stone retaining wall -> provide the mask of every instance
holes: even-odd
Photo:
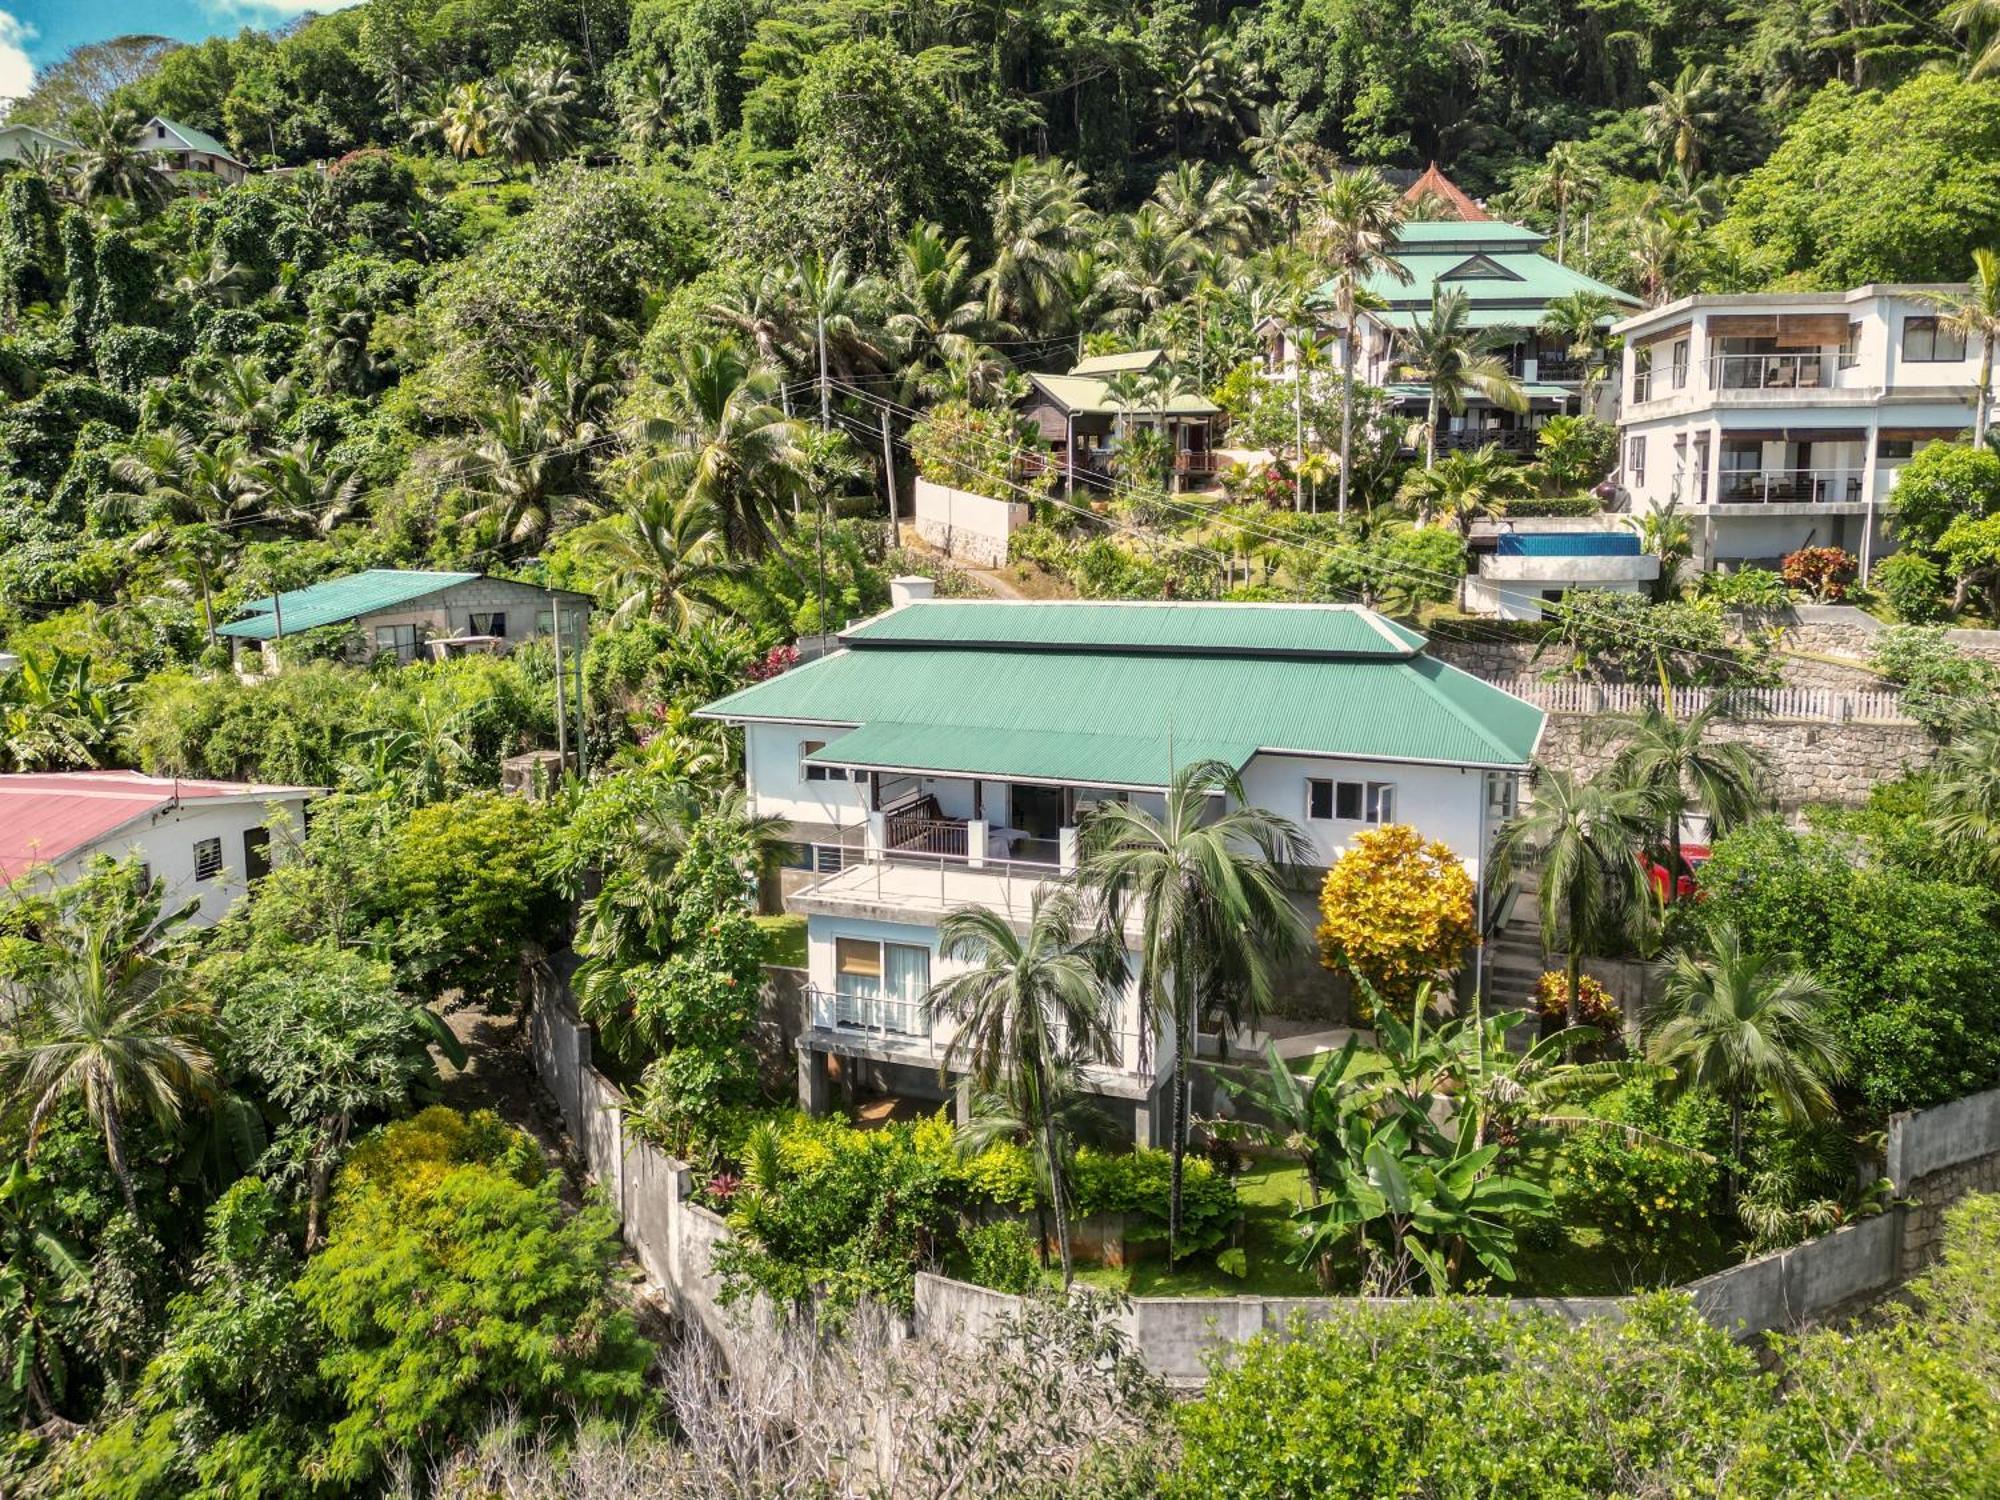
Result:
[[[1746,743],[1764,752],[1772,768],[1779,805],[1788,812],[1813,801],[1855,806],[1865,803],[1874,784],[1928,765],[1936,754],[1936,744],[1920,725],[1850,724],[1754,721],[1719,721],[1713,728],[1714,739]],[[1580,715],[1550,714],[1536,758],[1540,763],[1591,776],[1611,763],[1617,743],[1604,733],[1604,720]]]

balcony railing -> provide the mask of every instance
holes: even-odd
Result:
[[[1709,380],[1712,389],[1719,391],[1740,391],[1826,389],[1834,385],[1834,358],[1818,353],[1791,354],[1713,355],[1709,363]]]
[[[809,986],[804,991],[811,1029],[872,1041],[877,1045],[917,1051],[934,1058],[946,1055],[950,1039],[937,1035],[923,1000],[855,995]],[[1087,1066],[1134,1072],[1142,1065],[1135,1031],[1111,1028],[1095,1037],[1091,1046],[1076,1061]],[[1051,1040],[1059,1051],[1068,1049],[1068,1029],[1059,1023],[1051,1028]]]
[[[1440,452],[1474,451],[1489,444],[1496,444],[1502,452],[1530,457],[1537,451],[1538,433],[1535,429],[1516,428],[1504,429],[1473,429],[1453,430],[1441,428],[1437,434],[1437,447]]]
[[[968,850],[968,824],[966,820],[941,819],[928,817],[891,815],[886,820],[887,849],[892,855],[908,853],[966,858]]]
[[[1717,480],[1717,501],[1724,504],[1792,504],[1858,502],[1863,498],[1861,473],[1848,469],[1783,468],[1751,470],[1723,470]]]

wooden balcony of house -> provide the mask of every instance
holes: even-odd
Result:
[[[1216,454],[1211,450],[1197,451],[1181,451],[1176,453],[1174,467],[1176,474],[1183,475],[1205,476],[1215,474],[1219,466]]]

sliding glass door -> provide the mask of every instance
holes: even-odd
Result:
[[[919,1036],[928,1034],[929,1026],[923,1012],[923,1001],[930,984],[930,950],[924,946],[844,937],[835,939],[836,1025]]]

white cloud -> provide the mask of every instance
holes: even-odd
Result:
[[[274,24],[293,19],[308,13],[324,13],[347,8],[361,0],[200,0],[202,10],[209,15],[239,19],[252,24]]]
[[[0,10],[0,102],[26,96],[32,89],[35,70],[26,50],[26,43],[36,35],[35,30],[4,10]]]

